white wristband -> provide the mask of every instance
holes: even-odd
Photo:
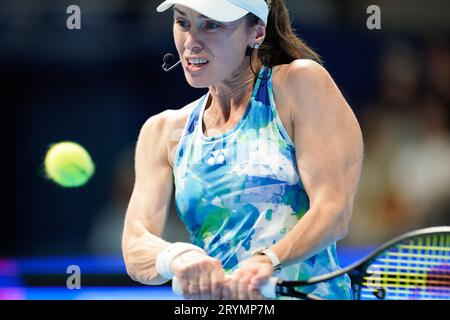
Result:
[[[201,248],[189,243],[177,242],[171,244],[166,248],[161,251],[158,255],[156,261],[156,266],[157,272],[165,278],[171,280],[174,276],[170,268],[172,262],[174,258],[180,255],[185,252],[192,250],[196,250],[205,254],[207,253]]]
[[[279,267],[281,264],[279,259],[275,253],[270,249],[266,249],[262,251],[271,261],[273,266],[275,267]]]

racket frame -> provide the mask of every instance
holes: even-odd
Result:
[[[282,296],[295,297],[312,300],[323,300],[320,297],[302,292],[295,289],[297,287],[303,287],[334,279],[347,273],[350,278],[352,283],[352,287],[354,295],[354,299],[359,300],[361,296],[360,290],[362,281],[368,274],[366,270],[377,257],[392,247],[403,242],[417,237],[435,234],[446,233],[450,233],[450,226],[442,226],[440,227],[433,227],[417,230],[403,234],[381,245],[376,249],[365,257],[350,265],[337,271],[303,280],[297,281],[279,280],[276,287],[276,292],[277,296]],[[378,299],[383,299],[382,292],[381,295]]]

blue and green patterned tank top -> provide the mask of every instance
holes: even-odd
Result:
[[[271,246],[282,238],[288,233],[309,209],[309,200],[298,173],[294,144],[284,128],[278,115],[274,100],[271,69],[263,66],[260,71],[246,112],[234,128],[221,135],[213,136],[205,136],[203,132],[203,115],[209,94],[204,95],[191,113],[183,131],[176,153],[174,164],[174,172],[176,208],[189,233],[192,243],[202,248],[211,256],[221,261],[225,271],[231,272],[256,251]],[[309,258],[282,268],[275,276],[290,280],[304,279],[338,270],[339,264],[334,243],[323,251]],[[307,292],[329,299],[349,299],[352,295],[349,276],[345,275],[328,282],[309,287]]]

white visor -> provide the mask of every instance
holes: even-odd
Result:
[[[268,6],[265,0],[166,0],[156,8],[158,12],[163,12],[170,8],[174,5],[178,4],[189,8],[211,19],[221,22],[232,22],[240,19],[249,13],[252,13],[263,21],[266,26],[269,12]]]

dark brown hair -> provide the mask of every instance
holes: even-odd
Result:
[[[258,51],[258,57],[264,65],[271,67],[283,64],[288,64],[297,59],[309,59],[314,60],[320,63],[322,62],[319,55],[306,45],[306,43],[296,35],[291,23],[289,13],[284,0],[265,0],[268,2],[270,9],[266,30],[266,35],[265,40]],[[247,16],[247,21],[248,27],[253,27],[261,20],[250,12]]]

